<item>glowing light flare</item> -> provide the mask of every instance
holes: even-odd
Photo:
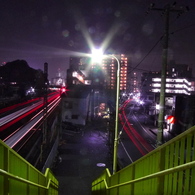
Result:
[[[108,33],[103,43],[102,42],[101,48],[104,50],[109,46],[112,40],[115,36],[121,29],[121,24],[114,24]]]
[[[91,54],[92,58],[92,63],[101,63],[103,58],[103,50],[100,48],[101,49],[93,48],[91,52],[92,52],[92,56]]]
[[[174,124],[175,122],[175,117],[173,116],[168,116],[167,119],[167,123],[170,124]]]
[[[144,104],[144,103],[141,99],[139,103],[142,105]]]
[[[156,110],[159,110],[160,109],[160,105],[158,104],[156,104]]]
[[[82,16],[78,14],[76,18],[77,23],[80,27],[80,29],[88,45],[91,50],[93,50],[94,44],[90,35],[90,32],[87,27],[85,20],[81,19],[83,18]],[[102,51],[104,51],[108,46],[117,33],[121,30],[121,24],[114,24],[108,33],[105,39],[101,45]],[[113,52],[114,54],[114,51]]]
[[[62,93],[65,93],[66,92],[66,88],[62,87],[61,90]]]

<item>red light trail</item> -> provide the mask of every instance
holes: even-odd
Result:
[[[127,105],[131,100],[127,100],[120,109],[120,111],[119,118],[124,130],[128,136],[132,141],[137,148],[140,152],[143,156],[144,155],[153,150],[153,149],[145,140],[134,128],[129,122],[125,112],[125,109]]]
[[[0,127],[0,132],[5,130],[19,121],[28,116],[34,112],[40,109],[40,108],[44,106],[43,103],[44,102],[39,102],[41,103],[32,109],[28,110],[27,109],[25,113],[19,114],[18,113],[18,117],[17,115],[15,119],[14,116],[10,121],[1,126]],[[31,102],[37,101],[38,100],[42,100],[39,98],[35,98],[37,99],[33,99],[33,100],[18,104],[11,106],[6,109],[6,108],[1,110],[5,110],[7,111],[13,109],[22,105],[25,105]],[[51,93],[53,94],[48,94],[52,97],[48,97],[48,103],[53,101],[54,100],[59,97],[59,94]]]

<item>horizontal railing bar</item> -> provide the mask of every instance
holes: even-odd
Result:
[[[180,165],[176,167],[170,168],[156,173],[152,174],[136,179],[126,182],[116,185],[112,186],[109,187],[106,181],[106,179],[104,179],[93,185],[91,186],[93,187],[97,185],[102,182],[104,182],[106,187],[106,189],[111,189],[122,186],[133,183],[138,182],[142,180],[144,180],[154,178],[160,176],[167,175],[174,172],[179,171],[185,170],[186,169],[191,168],[195,166],[195,161],[191,162],[189,162],[185,164]]]
[[[168,141],[162,145],[156,148],[152,151],[140,158],[132,163],[131,166],[135,165],[136,164],[141,161],[142,161],[146,158],[160,151],[165,149],[168,146],[172,144],[177,141],[180,141],[181,139],[186,137],[190,135],[191,134],[195,134],[195,126],[192,126],[192,127],[180,134]],[[121,173],[119,172],[126,170],[124,169],[128,169],[128,166],[126,167],[125,168],[118,171],[117,173]]]
[[[35,171],[40,175],[44,176],[44,174],[40,171],[38,170],[25,159],[12,149],[4,142],[0,139],[0,145],[3,145],[4,148],[6,148],[8,153],[12,153],[13,154],[19,159],[23,162],[25,162],[29,167]]]
[[[18,176],[12,175],[14,174],[8,173],[8,172],[1,169],[0,170],[0,175],[5,175],[9,177],[10,178],[12,178],[16,180],[21,181],[28,184],[38,187],[48,190],[51,183],[54,187],[54,188],[58,189],[59,188],[55,186],[57,185],[54,185],[51,179],[49,179],[47,186],[43,186],[33,182],[27,180]]]

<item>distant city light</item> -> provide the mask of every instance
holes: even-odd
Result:
[[[167,123],[170,124],[174,124],[175,122],[175,117],[173,116],[168,116],[167,119]]]
[[[141,100],[139,103],[142,105],[145,103]]]
[[[26,91],[26,95],[31,95],[35,94],[35,88],[31,87]]]
[[[62,93],[66,91],[66,89],[64,88],[62,88]]]

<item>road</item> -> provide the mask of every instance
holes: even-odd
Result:
[[[3,114],[5,115],[2,117],[0,117],[0,132],[4,131],[15,123],[21,120],[28,115],[29,115],[32,113],[33,113],[43,107],[43,98],[36,98],[32,100],[27,102],[21,103],[18,105],[11,106],[7,108],[2,109],[1,108],[0,113]],[[52,102],[54,100],[58,97],[59,97],[59,93],[52,93],[48,95],[48,103]],[[18,109],[15,108],[19,107],[18,108]],[[21,107],[22,105],[22,109]],[[6,114],[7,113],[9,114]]]
[[[24,136],[26,136],[28,133],[31,137],[35,131],[35,129],[39,129],[37,127],[41,122],[44,116],[43,98],[39,98],[38,100],[37,98],[31,103],[25,104],[25,106],[21,108],[19,105],[17,110],[14,109],[18,106],[15,106],[9,107],[13,109],[11,109],[7,108],[3,110],[9,110],[8,114],[3,113],[6,116],[1,117],[0,120],[0,139],[2,139],[6,144],[12,148],[17,144],[25,137],[25,140],[29,140]],[[55,109],[57,105],[59,105],[60,100],[60,96],[59,93],[52,93],[48,95],[47,114],[48,115]],[[21,126],[15,125],[18,121],[22,121]]]
[[[128,100],[121,106],[120,111],[119,120],[120,118],[120,128],[119,133],[120,131],[118,150],[118,157],[119,165],[122,169],[123,168],[128,165],[137,160],[151,151],[155,149],[156,145],[157,131],[157,127],[154,126],[152,122],[149,118],[144,112],[144,110],[137,106],[135,101],[131,99],[132,100]],[[169,133],[165,132],[164,135],[167,139],[171,139],[172,136]]]
[[[34,131],[35,126],[42,120],[44,116],[43,109],[35,115],[31,120],[18,130],[10,135],[10,136],[3,140],[6,144],[12,148],[26,136],[30,131]],[[60,100],[60,96],[53,101],[48,104],[48,114],[58,105],[59,105]]]

